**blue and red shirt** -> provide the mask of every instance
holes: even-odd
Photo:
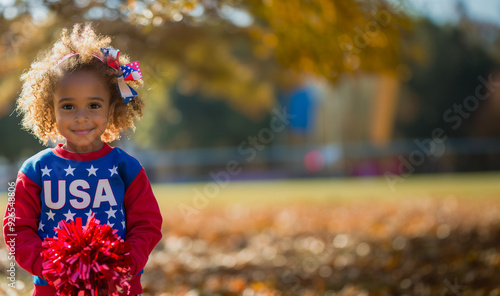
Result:
[[[40,255],[42,239],[56,236],[55,228],[60,220],[70,221],[81,217],[84,225],[89,217],[93,215],[103,224],[107,224],[117,230],[117,234],[130,243],[133,262],[131,273],[136,275],[130,282],[131,286],[130,295],[141,294],[140,273],[145,265],[149,254],[161,238],[161,214],[150,184],[144,170],[138,161],[121,149],[110,147],[107,143],[98,151],[87,153],[76,153],[65,150],[61,144],[53,149],[46,149],[26,160],[19,171],[15,191],[15,231],[16,235],[15,256],[19,265],[34,275],[35,295],[54,295],[56,290],[41,278],[42,260]],[[7,227],[7,212],[4,221],[4,238],[12,238],[6,234],[12,229]]]

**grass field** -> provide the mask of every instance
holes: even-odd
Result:
[[[231,182],[227,184],[201,183],[153,185],[164,218],[164,237],[151,256],[143,277],[144,295],[410,295],[500,295],[500,190],[498,173],[412,176],[392,187],[384,178],[352,179],[322,179],[248,182]],[[0,250],[1,278],[0,295],[29,295],[31,285],[27,274],[17,270],[18,290],[6,286],[7,253],[3,244]]]
[[[231,182],[225,187],[219,186],[220,194],[213,198],[210,204],[217,205],[238,202],[245,203],[268,203],[311,202],[315,203],[332,202],[359,202],[383,200],[399,200],[403,198],[418,198],[424,195],[438,197],[445,197],[451,195],[455,195],[466,198],[493,198],[500,197],[499,173],[476,173],[469,174],[415,175],[401,181],[391,187],[385,177],[363,178],[311,179],[265,181]],[[202,190],[206,183],[182,183],[180,184],[155,185],[154,190],[161,205],[166,207],[175,206],[195,197],[194,189]]]

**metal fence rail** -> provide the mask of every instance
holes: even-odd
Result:
[[[244,171],[235,177],[244,178],[266,178],[304,176],[342,176],[359,175],[348,166],[362,166],[368,163],[375,164],[383,162],[395,173],[394,169],[404,159],[410,162],[415,158],[423,157],[422,164],[418,165],[417,172],[436,172],[462,170],[500,170],[500,139],[450,139],[440,142],[433,142],[428,139],[414,139],[393,141],[382,147],[378,147],[366,142],[346,143],[332,143],[320,146],[301,145],[303,146],[273,145],[266,146],[260,150],[256,148],[248,147],[244,151],[242,147],[204,148],[178,150],[156,151],[137,151],[136,156],[147,169],[153,174],[156,181],[194,180],[207,179],[209,173],[224,169],[229,164],[237,164]],[[320,168],[316,171],[312,172],[307,169],[307,161],[319,162]],[[307,159],[313,151],[315,157]],[[372,173],[377,175],[377,170]]]

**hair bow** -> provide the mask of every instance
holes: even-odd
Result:
[[[122,74],[118,75],[118,88],[119,92],[123,99],[126,104],[135,97],[137,96],[137,92],[125,82],[126,80],[130,81],[142,79],[142,73],[140,69],[138,61],[133,62],[125,65],[119,65],[119,50],[111,48],[101,48],[101,52],[103,53],[105,58],[105,62],[111,67],[119,71],[121,70]]]

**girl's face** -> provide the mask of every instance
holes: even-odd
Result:
[[[56,125],[58,130],[66,140],[66,142],[63,147],[69,151],[81,153],[96,151],[103,147],[103,143],[101,137],[107,127],[111,112],[110,107],[110,95],[105,85],[98,76],[91,72],[76,72],[67,75],[63,78],[56,90],[54,98],[54,105]]]

